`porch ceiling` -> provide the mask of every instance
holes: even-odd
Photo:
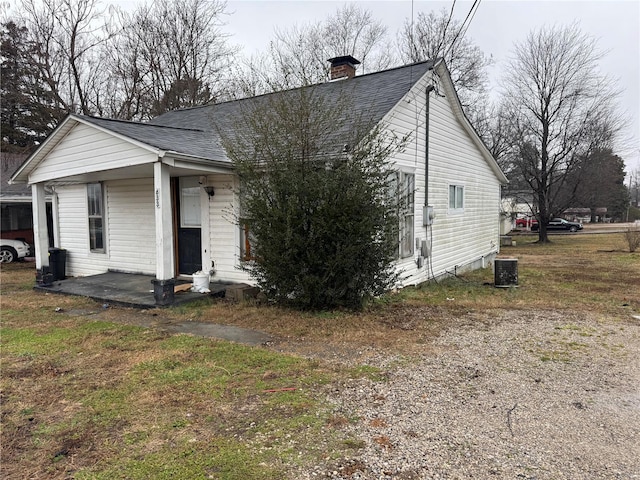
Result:
[[[99,171],[70,176],[54,180],[47,181],[46,185],[58,186],[65,185],[80,184],[104,181],[120,180],[142,178],[153,178],[153,163],[145,164],[109,170]],[[205,175],[212,173],[228,173],[228,170],[197,167],[190,168],[182,166],[169,167],[170,177],[177,177]]]

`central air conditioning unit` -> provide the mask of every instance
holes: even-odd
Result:
[[[503,288],[508,287],[513,287],[518,286],[518,259],[495,259],[494,264],[494,286]]]

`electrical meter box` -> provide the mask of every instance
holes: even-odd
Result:
[[[432,206],[424,206],[423,209],[423,226],[425,226],[432,225],[435,215],[434,207]]]

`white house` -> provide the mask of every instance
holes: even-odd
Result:
[[[37,281],[46,285],[50,273],[44,190],[53,191],[54,245],[67,250],[67,276],[96,275],[110,270],[154,275],[156,303],[161,304],[172,295],[175,278],[202,270],[211,271],[211,280],[252,283],[245,272],[239,269],[242,233],[228,212],[238,206],[234,168],[221,145],[219,129],[230,128],[239,111],[259,97],[170,112],[146,124],[72,115],[63,120],[43,144],[12,177],[12,183],[28,183],[32,189],[36,253]],[[392,158],[403,181],[415,189],[413,219],[407,219],[413,228],[396,264],[402,272],[402,285],[417,284],[452,271],[489,265],[499,250],[500,210],[500,187],[507,179],[464,115],[444,61],[423,62],[371,74],[354,76],[356,60],[350,57],[333,58],[333,72],[346,72],[345,78],[309,87],[328,98],[347,92],[355,105],[387,130],[411,138],[405,149]]]

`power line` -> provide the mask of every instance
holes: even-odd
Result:
[[[481,0],[474,0],[474,2],[459,30],[449,47],[442,57],[445,57],[452,50],[456,42],[461,35],[464,36],[476,12]]]
[[[452,19],[456,2],[456,0],[453,0],[453,1],[449,17],[447,21],[443,30],[443,35],[442,42],[444,43],[446,35],[446,32]]]

